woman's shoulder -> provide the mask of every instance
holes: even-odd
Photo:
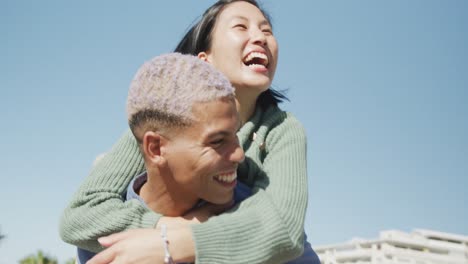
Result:
[[[264,112],[262,120],[262,124],[260,126],[266,125],[271,126],[272,129],[278,129],[285,128],[296,127],[303,130],[303,126],[299,120],[290,112],[285,111],[281,109],[277,106],[269,106]]]
[[[292,113],[285,111],[281,109],[277,106],[271,106],[264,110],[259,127],[259,131],[267,140],[268,138],[271,140],[282,138],[283,140],[292,139],[300,140],[305,140],[306,136],[305,130],[302,124]]]

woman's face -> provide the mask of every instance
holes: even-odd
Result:
[[[236,89],[236,94],[243,97],[247,96],[257,98],[260,93],[266,90],[270,86],[274,76],[277,64],[278,56],[278,46],[275,38],[272,33],[272,29],[269,23],[258,8],[251,4],[243,1],[239,1],[228,5],[222,10],[218,17],[212,33],[212,41],[210,50],[200,53],[199,57],[207,61],[215,66],[219,70],[226,75]]]

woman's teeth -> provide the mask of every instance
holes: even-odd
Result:
[[[266,54],[258,52],[252,52],[245,58],[244,63],[249,66],[253,65],[256,66],[261,66],[259,65],[266,67],[268,64],[268,58]]]
[[[223,182],[230,183],[237,179],[237,173],[235,171],[227,174],[221,174],[214,177],[217,180]]]
[[[265,68],[265,66],[261,64],[249,64],[248,67],[253,68]]]

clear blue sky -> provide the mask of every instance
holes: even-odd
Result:
[[[283,104],[283,108],[294,113],[303,123],[308,133],[309,197],[306,230],[313,245],[341,242],[355,237],[374,238],[380,230],[424,228],[468,235],[468,16],[468,2],[463,0],[325,1],[283,1],[263,0],[264,5],[273,17],[275,32],[280,45],[280,61],[274,84],[278,89],[289,89],[290,103]],[[88,172],[95,157],[108,150],[126,128],[125,100],[129,83],[136,70],[147,59],[172,50],[187,28],[213,1],[93,1],[23,0],[19,1],[0,1],[0,129],[0,162],[2,185],[0,196],[0,231],[8,236],[0,245],[0,264],[10,264],[41,248],[62,261],[74,255],[74,248],[60,241],[58,235],[59,217],[71,196]]]

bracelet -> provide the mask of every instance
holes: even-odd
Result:
[[[168,249],[168,246],[169,242],[167,238],[167,226],[164,224],[162,224],[161,227],[161,237],[163,241],[163,245],[165,253],[164,259],[164,263],[167,264],[174,264],[173,260]]]

